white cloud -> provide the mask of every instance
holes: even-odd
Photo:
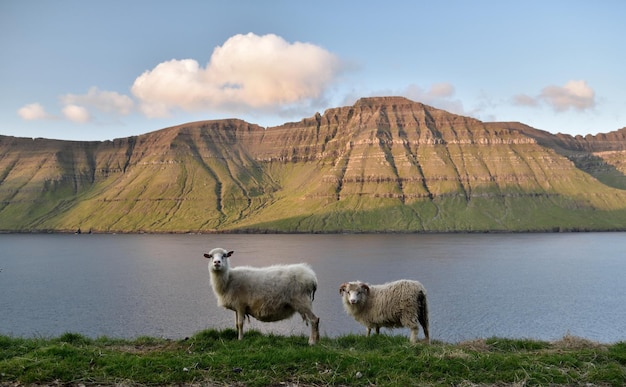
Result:
[[[91,117],[87,109],[81,106],[71,104],[66,106],[62,110],[63,114],[65,118],[71,121],[78,123],[86,123],[90,121]]]
[[[571,108],[580,111],[595,107],[595,94],[594,90],[590,88],[584,80],[575,81],[574,79],[566,83],[563,87],[550,85],[544,88],[540,94],[540,98],[550,105],[555,111],[560,112],[565,111]]]
[[[17,111],[18,115],[23,119],[28,121],[33,120],[38,120],[51,119],[52,117],[51,115],[47,114],[43,106],[38,103],[29,104],[24,106]]]
[[[67,94],[60,97],[60,99],[63,105],[75,105],[92,107],[102,112],[111,113],[122,115],[129,115],[134,106],[133,100],[128,96],[111,91],[102,91],[95,87],[91,87],[86,94],[81,95]]]
[[[136,79],[131,90],[133,94],[141,103],[141,109],[146,116],[153,117],[167,116],[173,109],[192,111],[215,109],[233,111],[241,111],[248,108],[279,112],[297,105],[312,104],[322,99],[326,90],[341,71],[341,64],[335,56],[322,48],[312,44],[299,42],[289,43],[282,38],[272,34],[260,36],[250,33],[246,35],[236,35],[230,38],[221,46],[215,48],[208,64],[202,68],[195,59],[172,60],[158,64],[154,69],[145,72]]]

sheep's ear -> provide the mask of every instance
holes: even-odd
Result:
[[[361,285],[362,290],[363,288],[367,294],[369,294],[370,288],[367,284],[363,283]]]
[[[347,283],[343,283],[343,285],[342,283],[339,289],[339,294],[342,295],[343,295],[343,294],[346,290],[348,284]]]
[[[230,257],[234,252],[235,251],[231,251],[227,252],[224,256],[226,257]]]
[[[210,254],[206,253],[204,253],[204,257],[208,259],[212,259],[212,256]]]

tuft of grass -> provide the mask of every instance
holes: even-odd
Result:
[[[104,338],[92,339],[73,333],[67,333],[57,338],[16,338],[0,335],[0,384],[171,385],[225,385],[258,386],[293,384],[305,386],[336,385],[369,385],[386,386],[409,385],[440,386],[462,385],[466,386],[487,385],[563,386],[570,385],[619,386],[626,384],[626,343],[601,344],[570,336],[554,342],[518,339],[489,338],[453,344],[439,342],[411,345],[404,336],[376,335],[369,338],[362,335],[348,335],[335,338],[322,338],[317,346],[309,346],[305,336],[280,336],[248,331],[243,341],[238,341],[234,329],[202,331],[191,337],[179,340],[142,337],[132,340]]]

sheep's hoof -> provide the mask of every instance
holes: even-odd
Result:
[[[311,334],[309,340],[309,345],[315,345],[319,340],[319,325],[320,319],[318,318],[314,318],[316,319],[311,321]]]
[[[319,333],[317,332],[311,335],[308,341],[309,345],[316,345],[319,340]]]

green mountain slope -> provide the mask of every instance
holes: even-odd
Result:
[[[544,231],[563,230],[626,230],[626,129],[604,135],[581,137],[554,135],[517,123],[485,123],[397,97],[360,99],[354,106],[331,109],[299,122],[264,128],[238,120],[222,120],[191,123],[138,136],[102,142],[77,142],[0,136],[0,230],[16,231],[37,230],[116,232],[220,232],[224,231],[315,232]]]

